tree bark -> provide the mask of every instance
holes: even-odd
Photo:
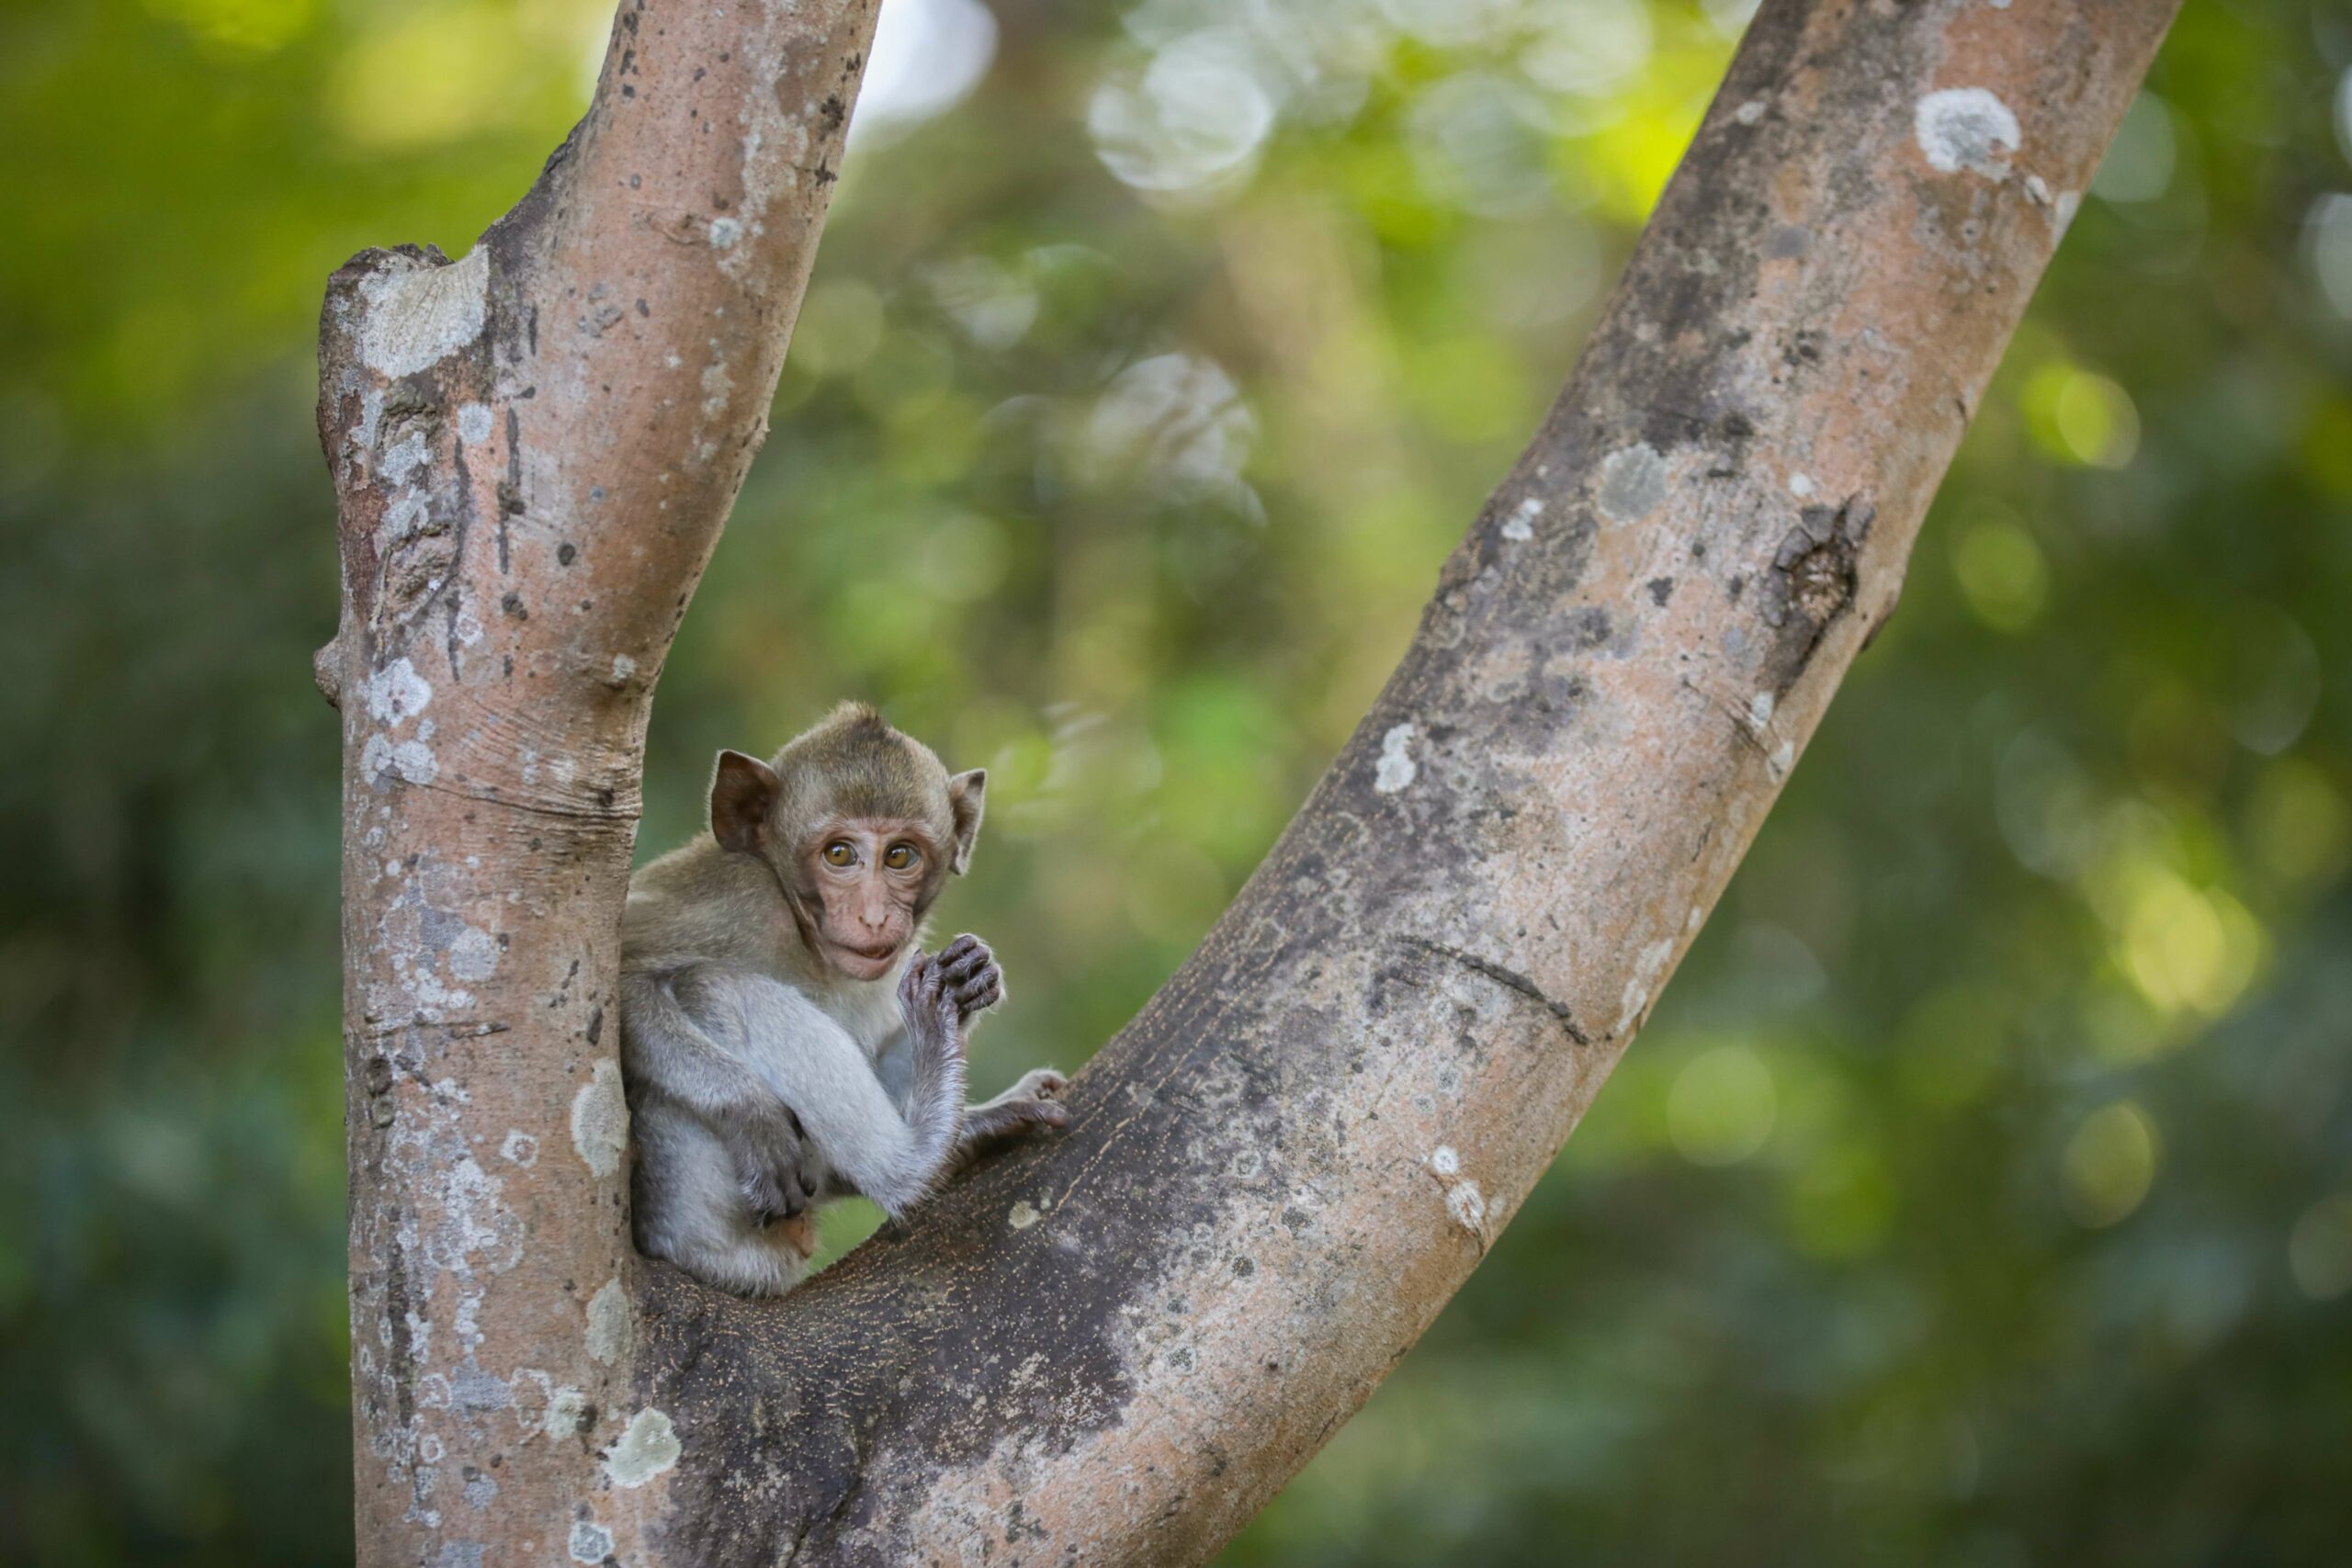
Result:
[[[633,846],[646,711],[673,635],[757,446],[826,209],[876,14],[876,0],[623,0],[592,107],[526,198],[457,263],[412,247],[359,255],[331,280],[322,326],[320,429],[339,499],[344,613],[317,674],[343,717],[345,1000],[356,1532],[363,1564],[659,1560],[670,1487],[650,1484],[677,1437],[639,1400],[615,990],[620,908]]]
[[[592,110],[530,195],[462,260],[374,251],[336,274],[323,321],[321,426],[341,501],[345,618],[319,669],[345,715],[346,1021],[359,1551],[363,1562],[1192,1562],[1227,1540],[1368,1396],[1484,1255],[1633,1038],[1800,754],[1850,660],[1894,609],[1914,533],[1987,379],[2176,7],[2167,0],[2007,8],[1996,0],[1767,0],[1559,402],[1447,564],[1413,648],[1354,738],[1199,953],[1079,1078],[1069,1134],[999,1159],[781,1303],[728,1298],[630,1252],[613,994],[644,722],[654,677],[754,448],[814,245],[874,13],[868,0],[672,10],[627,0]]]

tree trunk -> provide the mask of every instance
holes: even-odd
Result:
[[[363,1564],[1191,1562],[1227,1540],[1369,1395],[1492,1244],[1634,1035],[1724,885],[1855,654],[1894,609],[1915,530],[2005,344],[2172,14],[2173,0],[2089,0],[2079,6],[1768,0],[1558,403],[1446,567],[1413,648],[1352,740],[1200,952],[1079,1078],[1069,1134],[998,1160],[781,1303],[711,1292],[630,1251],[614,985],[648,701],[673,634],[755,447],[822,218],[875,11],[869,0],[678,8],[625,0],[593,107],[531,193],[463,259],[371,251],[335,275],[322,323],[321,428],[341,502],[345,615],[319,673],[344,713],[345,974],[357,1534]]]
[[[673,1489],[650,1483],[678,1450],[671,1423],[639,1401],[615,995],[620,908],[633,846],[645,716],[674,631],[756,448],[827,207],[876,0],[793,0],[687,6],[623,0],[592,108],[525,199],[458,263],[412,248],[356,257],[331,280],[322,327],[320,429],[339,496],[344,614],[317,671],[344,720],[345,1018],[357,1538],[364,1564],[658,1560]]]

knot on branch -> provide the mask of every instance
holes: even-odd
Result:
[[[447,644],[467,639],[477,622],[454,598],[474,504],[469,464],[493,460],[488,448],[497,429],[491,405],[494,365],[492,249],[480,245],[454,263],[435,247],[408,245],[364,252],[337,271],[330,282],[322,323],[319,429],[338,494],[345,606],[342,628],[314,663],[314,676],[338,707],[356,656],[380,661],[409,648],[419,628],[436,625]]]
[[[1876,513],[1873,504],[1858,494],[1834,509],[1825,505],[1807,506],[1777,551],[1769,576],[1763,607],[1764,619],[1778,634],[1768,664],[1769,686],[1776,697],[1784,694],[1805,670],[1828,627],[1852,606],[1859,588],[1858,556]]]

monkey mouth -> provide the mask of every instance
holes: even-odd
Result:
[[[897,955],[904,945],[899,942],[888,942],[869,947],[834,941],[830,943],[837,953],[869,964],[881,964],[887,963]]]

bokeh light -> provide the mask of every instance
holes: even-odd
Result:
[[[2324,6],[2235,0],[2186,7],[1973,422],[1903,590],[1645,1033],[1428,1337],[1227,1555],[1236,1568],[1448,1562],[2332,1562],[2343,1554],[2339,1443],[2352,1404],[2352,33]],[[643,854],[695,830],[714,749],[773,746],[841,696],[865,696],[992,783],[979,856],[938,914],[998,943],[1012,997],[973,1053],[983,1093],[1042,1059],[1074,1068],[1168,976],[1254,866],[1394,667],[1452,547],[1539,422],[1722,75],[1749,0],[1159,0],[1058,11],[1001,0],[886,0],[852,146],[759,461],[665,671],[650,740]],[[310,405],[322,281],[360,247],[414,241],[457,254],[527,186],[576,118],[612,26],[605,0],[96,0],[12,16],[0,340],[0,1562],[258,1565],[345,1561],[350,1550],[334,724],[308,673],[334,621],[333,518]],[[874,1222],[840,1211],[824,1230],[835,1256]]]
[[[2145,1200],[2157,1172],[2158,1145],[2155,1127],[2145,1111],[2134,1103],[2124,1101],[2105,1106],[2085,1117],[2066,1144],[2063,1160],[2063,1178],[2068,1212],[2084,1226],[2097,1228],[2116,1224],[2132,1214]]]

